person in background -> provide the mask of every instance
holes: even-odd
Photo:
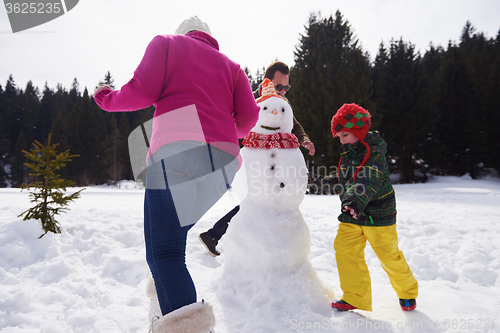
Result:
[[[364,257],[365,246],[367,240],[382,264],[398,297],[401,308],[407,312],[416,309],[416,298],[418,294],[418,285],[402,252],[398,247],[398,239],[396,229],[396,204],[395,193],[389,178],[389,170],[386,155],[387,143],[376,133],[368,132],[371,122],[370,112],[355,104],[344,104],[333,117],[331,127],[332,137],[339,137],[341,144],[341,156],[336,180],[342,187],[340,195],[342,211],[338,218],[340,222],[334,246],[341,287],[343,294],[341,299],[332,302],[332,308],[341,311],[358,309],[372,311],[372,299],[370,275]]]
[[[289,84],[289,68],[284,62],[276,61],[269,66],[266,70],[264,75],[264,79],[268,78],[274,84],[276,92],[279,96],[285,97],[285,95],[291,87]],[[311,156],[315,154],[315,149],[314,145],[310,140],[302,126],[297,120],[294,115],[293,122],[294,126],[292,132],[299,140],[299,144],[308,150]],[[256,91],[254,91],[254,98],[256,99],[261,96],[261,91],[262,87],[260,84]]]
[[[209,332],[215,323],[211,306],[203,302],[197,302],[196,289],[185,262],[187,233],[193,225],[220,197],[227,189],[237,169],[239,150],[238,138],[245,138],[258,119],[259,108],[254,100],[248,78],[239,65],[220,52],[217,40],[212,37],[208,25],[195,16],[184,21],[173,35],[160,35],[153,38],[131,80],[119,90],[113,90],[106,86],[98,87],[93,98],[104,111],[134,111],[154,105],[155,111],[147,161],[146,185],[144,207],[144,223],[146,250],[146,258],[154,280],[153,293],[157,295],[162,314],[149,324],[152,332]]]
[[[214,256],[220,255],[220,253],[216,247],[219,241],[227,230],[230,221],[238,212],[240,207],[238,205],[216,222],[212,228],[205,232],[199,235],[200,240],[209,252]],[[267,68],[265,72],[264,79],[269,79],[274,85],[277,94],[284,97],[287,92],[290,88],[289,81],[289,68],[284,62],[276,61]],[[306,148],[311,156],[315,154],[315,148],[301,125],[294,116],[293,121],[293,128],[292,133],[299,139],[299,144]],[[261,96],[261,84],[254,93],[255,100]]]

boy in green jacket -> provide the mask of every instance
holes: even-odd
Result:
[[[369,241],[399,298],[401,308],[407,312],[416,309],[416,298],[418,294],[418,284],[398,246],[396,227],[396,204],[394,191],[389,178],[389,172],[385,154],[387,145],[377,133],[368,133],[371,122],[371,117],[368,111],[355,104],[344,104],[337,112],[332,120],[331,130],[334,137],[338,136],[342,144],[337,180],[341,188],[340,194],[342,213],[338,218],[340,223],[334,246],[341,287],[343,291],[342,300],[332,301],[332,307],[340,311],[358,309],[372,311],[371,279],[364,257],[365,241]]]

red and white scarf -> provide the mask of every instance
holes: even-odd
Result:
[[[243,143],[242,141],[243,146],[247,147],[263,149],[270,149],[275,148],[282,149],[297,148],[300,146],[299,142],[297,138],[294,134],[280,132],[268,135],[256,133],[257,132],[250,132],[248,136],[244,138]]]

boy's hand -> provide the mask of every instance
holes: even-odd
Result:
[[[343,206],[345,207],[341,210],[344,212],[349,212],[355,220],[356,218],[357,220],[357,215],[355,211],[351,208],[347,206]]]

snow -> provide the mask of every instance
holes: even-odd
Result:
[[[398,210],[398,230],[400,246],[420,286],[416,312],[402,312],[385,272],[368,244],[366,251],[366,259],[372,278],[373,312],[362,311],[345,313],[333,312],[326,303],[323,309],[303,309],[300,304],[282,304],[271,293],[273,285],[286,282],[288,275],[300,275],[301,271],[292,271],[267,278],[227,281],[223,286],[220,279],[224,261],[224,237],[220,243],[221,257],[210,256],[198,239],[198,234],[210,228],[215,221],[236,205],[238,200],[234,194],[225,195],[192,229],[188,237],[187,262],[197,288],[198,296],[213,305],[217,322],[216,333],[246,333],[245,327],[252,327],[251,332],[341,332],[364,331],[389,332],[500,332],[500,278],[500,218],[500,181],[496,179],[474,180],[469,177],[436,177],[427,184],[395,185]],[[149,301],[144,293],[150,273],[146,263],[142,229],[143,190],[129,182],[117,187],[90,187],[81,193],[81,198],[72,203],[68,212],[59,216],[63,234],[49,233],[39,240],[42,231],[39,221],[23,221],[17,215],[30,207],[28,192],[10,188],[0,190],[0,332],[15,332],[147,332]],[[299,208],[310,230],[311,240],[310,263],[325,286],[332,289],[338,298],[341,294],[333,247],[338,223],[337,217],[340,207],[338,197],[307,195]],[[261,302],[258,311],[249,307],[245,298],[236,296],[245,294],[250,289]],[[303,286],[298,300],[315,291]],[[262,320],[263,311],[274,317],[275,321]],[[239,309],[246,309],[243,319]],[[291,288],[290,293],[299,291]]]

